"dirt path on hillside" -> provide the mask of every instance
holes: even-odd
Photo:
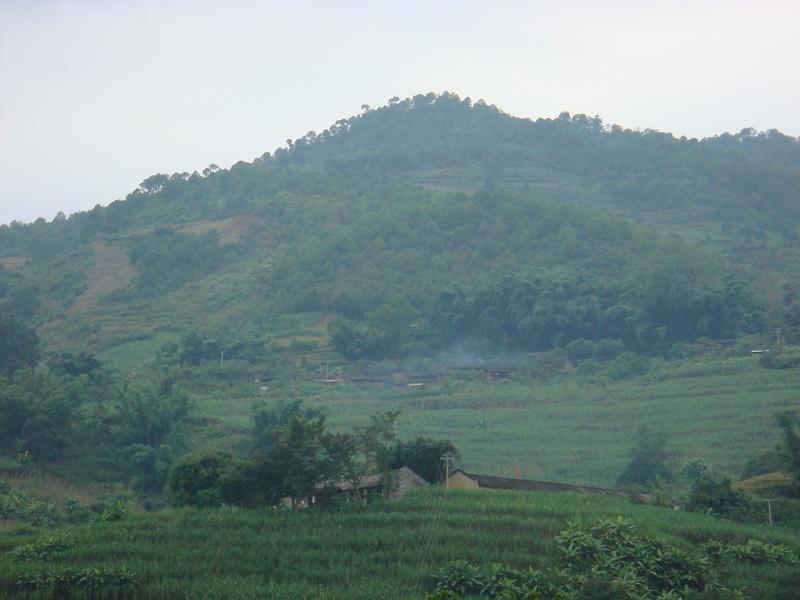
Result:
[[[0,267],[9,270],[17,270],[23,268],[27,262],[27,257],[21,256],[8,256],[6,257],[0,257]]]
[[[73,313],[85,311],[95,306],[99,298],[107,294],[124,287],[129,283],[135,274],[135,270],[129,261],[127,253],[120,243],[101,241],[96,241],[91,244],[94,256],[94,264],[90,267],[87,278],[88,287],[75,301],[69,309],[68,313]]]

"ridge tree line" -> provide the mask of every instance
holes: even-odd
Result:
[[[404,442],[398,438],[396,430],[399,411],[372,414],[368,423],[345,432],[335,432],[328,429],[324,415],[317,410],[304,408],[298,400],[270,408],[262,404],[256,405],[253,417],[253,443],[248,455],[242,456],[230,450],[213,450],[186,455],[175,463],[170,471],[166,487],[168,497],[174,506],[214,507],[226,504],[248,507],[279,505],[284,498],[290,498],[293,508],[315,496],[323,501],[329,498],[335,482],[344,482],[352,486],[352,498],[359,502],[364,498],[363,483],[369,475],[381,475],[381,495],[390,493],[393,485],[392,470],[406,466],[431,483],[441,479],[441,457],[447,454],[457,456],[456,448],[448,441],[420,437]]]
[[[781,232],[789,240],[798,235],[793,225],[800,217],[794,198],[800,193],[800,140],[772,129],[762,133],[748,127],[735,134],[726,133],[702,140],[682,138],[650,129],[640,131],[604,124],[599,117],[563,112],[555,119],[514,118],[492,105],[446,92],[391,99],[386,106],[374,110],[364,106],[361,114],[340,120],[319,135],[312,131],[262,161],[268,164],[326,165],[347,173],[380,172],[453,167],[479,163],[492,171],[529,162],[544,164],[558,172],[589,178],[623,204],[643,210],[704,208],[727,223],[736,222],[751,226],[755,223]]]
[[[761,133],[749,128],[701,140],[680,138],[650,129],[640,131],[604,124],[599,117],[563,112],[556,118],[514,118],[492,105],[446,92],[419,94],[407,99],[392,98],[385,106],[373,109],[365,106],[360,114],[339,120],[318,134],[312,131],[249,163],[241,161],[228,170],[211,165],[202,172],[159,174],[148,177],[123,201],[66,216],[61,212],[49,223],[42,219],[30,224],[0,225],[0,254],[43,255],[97,232],[112,233],[144,221],[167,223],[170,216],[226,216],[272,195],[281,179],[280,171],[292,165],[307,170],[310,165],[349,176],[382,175],[392,171],[483,165],[486,171],[502,171],[502,167],[535,162],[561,172],[590,177],[625,202],[643,207],[706,208],[729,221],[751,224],[761,221],[793,238],[798,209],[793,202],[800,188],[800,141],[773,129]],[[307,187],[296,181],[293,190]]]

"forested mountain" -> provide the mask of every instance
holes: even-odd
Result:
[[[531,120],[512,117],[492,106],[446,94],[390,100],[387,106],[341,120],[320,134],[311,132],[275,152],[225,170],[212,166],[200,173],[150,176],[124,200],[65,218],[0,227],[0,301],[5,319],[34,322],[46,351],[65,349],[101,351],[136,340],[176,338],[195,331],[230,344],[265,339],[281,314],[324,312],[333,350],[348,358],[381,358],[432,352],[469,339],[484,349],[542,351],[584,340],[639,352],[666,353],[677,343],[763,333],[777,325],[790,331],[800,323],[796,283],[800,213],[800,141],[774,131],[759,133],[748,129],[699,141],[653,131],[629,131],[583,115]]]

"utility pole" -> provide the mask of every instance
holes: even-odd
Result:
[[[777,350],[779,354],[782,350],[782,329],[777,327],[776,332],[776,340]]]
[[[224,364],[224,350],[222,350],[220,356],[220,368],[223,368]]]
[[[771,507],[771,502],[776,499],[766,499],[766,501],[768,505],[768,513],[769,525],[773,527],[773,519]]]
[[[450,453],[446,453],[441,457],[441,461],[444,463],[445,469],[445,489],[449,488],[449,479],[450,463],[454,460],[454,456]]]

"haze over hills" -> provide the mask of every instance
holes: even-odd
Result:
[[[230,345],[269,337],[281,316],[312,312],[327,315],[334,349],[348,358],[384,358],[428,353],[463,340],[477,340],[483,349],[543,351],[579,340],[612,341],[636,352],[665,353],[677,343],[764,333],[777,326],[790,330],[800,324],[796,285],[800,207],[800,141],[775,131],[726,134],[703,140],[678,139],[662,132],[625,130],[582,115],[533,120],[512,117],[493,106],[445,93],[390,100],[386,106],[338,121],[320,134],[311,132],[270,154],[223,169],[149,177],[123,201],[66,218],[0,227],[0,298],[4,311],[34,321],[47,349],[108,349],[149,339],[159,343],[197,330]]]

